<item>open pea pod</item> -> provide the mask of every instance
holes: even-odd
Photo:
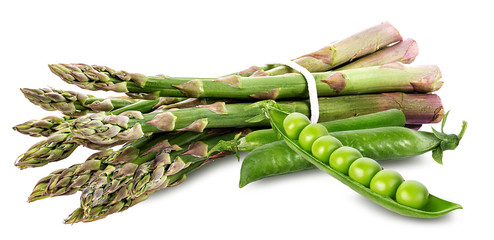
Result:
[[[264,108],[267,117],[270,121],[273,128],[282,138],[286,142],[288,146],[318,168],[323,171],[332,176],[360,194],[387,209],[402,215],[406,216],[422,218],[433,218],[438,217],[457,209],[462,209],[461,205],[442,199],[430,194],[426,205],[418,209],[401,204],[389,197],[386,197],[375,192],[363,185],[352,179],[348,176],[336,170],[325,164],[306,151],[295,141],[289,138],[284,131],[283,122],[288,113],[276,108],[276,103],[271,104],[267,104]]]

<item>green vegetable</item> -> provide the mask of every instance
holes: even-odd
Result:
[[[236,75],[218,78],[192,78],[161,76],[146,76],[142,74],[122,74],[126,71],[115,71],[103,66],[80,64],[51,64],[50,69],[66,82],[88,90],[102,90],[133,94],[141,94],[159,97],[221,98],[240,99],[271,99],[308,98],[308,92],[305,78],[300,74],[295,73],[275,76],[243,77]],[[316,81],[318,96],[332,96],[392,92],[415,92],[426,93],[436,91],[442,86],[440,69],[434,65],[406,65],[394,62],[386,65],[336,71],[312,73]]]
[[[432,195],[429,196],[425,205],[419,208],[406,205],[387,197],[373,191],[369,188],[359,183],[348,176],[338,171],[323,163],[306,151],[299,145],[288,137],[284,132],[282,122],[287,115],[288,114],[271,105],[267,105],[265,108],[266,113],[273,127],[282,137],[289,147],[301,155],[308,161],[321,170],[327,173],[351,188],[365,197],[390,210],[406,216],[419,217],[425,218],[438,217],[461,207],[460,205],[438,198]],[[417,191],[411,191],[409,192],[421,193]],[[398,195],[398,189],[397,194],[397,199]]]
[[[353,35],[334,43],[315,52],[307,54],[293,60],[298,64],[312,72],[318,72],[325,71],[360,58],[366,58],[366,55],[371,54],[380,49],[389,45],[395,42],[400,42],[402,38],[397,30],[388,22],[384,22],[375,26],[371,27]],[[254,75],[279,75],[294,71],[286,66],[279,66],[265,71],[257,71],[252,74]],[[392,62],[399,61],[400,58],[389,57],[387,53],[386,55],[387,63]],[[374,57],[372,61],[364,61],[368,64],[376,61]],[[417,54],[416,51],[410,53],[412,56]],[[383,57],[377,57],[378,59]]]
[[[396,201],[402,204],[419,209],[425,206],[430,198],[429,193],[426,187],[421,183],[417,181],[413,180],[407,180],[402,183],[397,189],[396,194]]]
[[[329,165],[334,169],[344,174],[348,174],[349,169],[353,162],[360,158],[362,158],[362,154],[357,150],[354,148],[346,146],[344,146],[335,150],[331,155],[329,159]]]
[[[456,135],[452,134],[445,134],[443,129],[447,115],[444,115],[441,132],[435,131],[431,132],[419,131],[401,127],[380,127],[376,125],[376,128],[372,128],[372,124],[366,126],[371,129],[364,129],[335,132],[330,132],[330,134],[342,142],[344,146],[352,147],[356,149],[365,156],[378,160],[394,159],[419,155],[431,151],[435,161],[442,164],[442,152],[446,150],[452,150],[457,147],[468,125],[464,122],[460,134]],[[275,134],[271,137],[272,132],[266,131],[255,131],[240,140],[238,150],[250,150],[249,154],[245,157],[242,164],[240,182],[240,188],[251,182],[267,177],[285,174],[298,171],[316,168],[312,165],[308,165],[306,160],[293,151],[288,151],[283,155],[279,155],[275,154],[275,150],[271,151],[266,151],[270,148],[280,150],[288,147],[284,141],[278,141]],[[350,119],[338,120],[342,122],[353,120],[358,123],[359,118]],[[322,125],[330,126],[332,122],[323,122]],[[383,118],[381,124],[387,124],[386,120]],[[367,119],[372,119],[374,115],[368,115]],[[255,148],[262,144],[262,148],[256,149]],[[361,126],[359,124],[347,126]],[[260,167],[265,170],[259,171]],[[331,156],[338,156],[338,154],[334,154]],[[390,126],[394,123],[389,122]]]
[[[337,139],[329,135],[327,135],[319,138],[312,144],[312,148],[311,150],[312,154],[322,162],[328,163],[329,165],[329,159],[331,154],[337,149],[341,147],[342,147],[342,143]]]
[[[365,56],[348,63],[336,69],[337,70],[341,70],[357,68],[372,66],[376,66],[389,63],[396,62],[409,63],[413,62],[415,58],[418,54],[418,47],[416,42],[412,39],[406,39],[393,45],[380,50],[374,53]]]
[[[160,97],[162,98],[151,100],[139,100],[135,103],[119,108],[115,108],[108,114],[117,115],[129,111],[137,111],[144,113],[175,108],[187,108],[210,103],[211,100],[207,99],[194,99],[174,98]],[[67,128],[77,117],[65,116],[61,117],[55,116],[49,116],[38,120],[31,120],[17,125],[13,127],[14,130],[24,134],[36,137],[42,136],[47,137],[54,133]],[[102,100],[107,102],[108,99]]]
[[[354,161],[350,166],[348,170],[348,176],[352,179],[361,184],[367,187],[369,187],[371,181],[374,176],[382,169],[380,165],[374,160],[370,158],[363,157]]]
[[[52,133],[48,137],[32,146],[24,153],[19,156],[15,161],[15,165],[21,169],[32,167],[38,167],[43,166],[49,163],[59,161],[66,158],[71,155],[74,150],[81,145],[92,149],[101,150],[111,147],[113,145],[106,145],[96,144],[90,141],[83,139],[76,138],[68,127],[78,118],[66,118],[49,117],[44,119],[49,121],[38,121],[28,122],[17,127],[17,129],[22,129],[22,132],[27,133],[40,131],[44,134]],[[115,119],[120,114],[133,116],[138,112],[149,112],[158,107],[168,102],[167,98],[162,98],[154,100],[142,100],[132,104],[119,108],[107,113],[97,113]],[[39,125],[35,124],[42,123]],[[119,116],[124,118],[124,116]],[[34,128],[34,130],[29,129]]]
[[[292,114],[284,120],[283,124],[288,136],[293,139],[299,136],[301,131],[308,125],[310,124],[310,122],[305,115],[304,115],[300,113],[296,113]]]
[[[379,171],[372,179],[370,183],[370,187],[373,191],[385,196],[392,198],[394,198],[397,190],[400,185],[404,180],[402,176],[397,172],[393,170],[384,169],[384,170]]]
[[[299,136],[298,137],[298,141],[301,147],[305,150],[309,152],[311,152],[312,146],[315,140],[319,138],[328,134],[328,130],[322,125],[318,124],[309,124],[301,131]]]
[[[53,111],[57,110],[68,116],[80,116],[84,115],[88,112],[99,112],[104,111],[108,112],[131,104],[136,102],[138,100],[132,99],[110,98],[103,99],[73,91],[67,91],[50,88],[41,88],[37,89],[21,88],[21,91],[28,100],[32,103],[39,106],[45,110],[49,111]]]

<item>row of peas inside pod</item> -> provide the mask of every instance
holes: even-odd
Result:
[[[311,123],[305,115],[296,112],[287,116],[283,123],[284,129],[287,135],[292,139],[297,140],[302,148],[313,155],[322,162],[329,165],[332,168],[348,176],[357,182],[384,196],[394,199],[399,203],[407,206],[420,209],[427,203],[429,195],[427,188],[420,182],[413,180],[405,180],[400,173],[392,170],[383,170],[379,163],[373,159],[365,157],[356,149],[351,147],[343,146],[339,140],[329,134],[327,130],[323,125],[316,123]]]

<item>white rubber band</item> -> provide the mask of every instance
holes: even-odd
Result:
[[[307,83],[309,96],[310,108],[310,112],[311,116],[310,119],[311,123],[317,123],[319,118],[319,108],[317,90],[316,86],[316,82],[312,74],[305,68],[293,61],[284,61],[279,63],[288,66],[293,69],[301,73],[304,77]]]

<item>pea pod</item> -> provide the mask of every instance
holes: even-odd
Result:
[[[331,135],[339,140],[343,145],[352,147],[357,149],[365,156],[378,160],[394,159],[419,155],[431,151],[433,152],[432,156],[438,163],[442,163],[442,152],[445,150],[452,150],[456,148],[467,126],[464,125],[461,132],[458,136],[453,134],[447,134],[443,133],[443,128],[447,117],[447,113],[443,119],[443,125],[440,132],[436,131],[432,132],[419,131],[402,127],[385,127],[334,132],[330,132]],[[268,177],[315,168],[315,166],[309,163],[301,156],[289,148],[283,140],[280,141],[277,137],[270,137],[272,129],[267,130],[255,131],[249,134],[241,140],[239,150],[244,150],[241,146],[253,146],[262,142],[264,145],[254,149],[245,157],[242,163],[239,186],[242,187],[252,182]],[[320,123],[323,125],[327,123]]]
[[[399,214],[412,217],[431,218],[438,217],[454,210],[462,208],[461,205],[447,201],[432,195],[428,195],[426,204],[419,209],[401,204],[389,197],[386,197],[373,191],[369,188],[346,175],[332,168],[315,157],[306,151],[295,141],[287,137],[283,129],[283,121],[287,114],[268,104],[265,108],[266,114],[269,119],[274,130],[279,133],[288,146],[303,157],[309,162],[321,170],[332,176],[363,196],[384,207]]]
[[[350,130],[374,128],[392,126],[404,126],[406,121],[404,113],[397,109],[392,109],[388,110],[349,118],[331,121],[320,123],[330,132],[334,132]],[[275,132],[271,129],[265,129],[263,130],[259,130],[252,132],[240,139],[237,147],[239,151],[251,151],[256,148],[272,142],[279,141],[279,138]]]

